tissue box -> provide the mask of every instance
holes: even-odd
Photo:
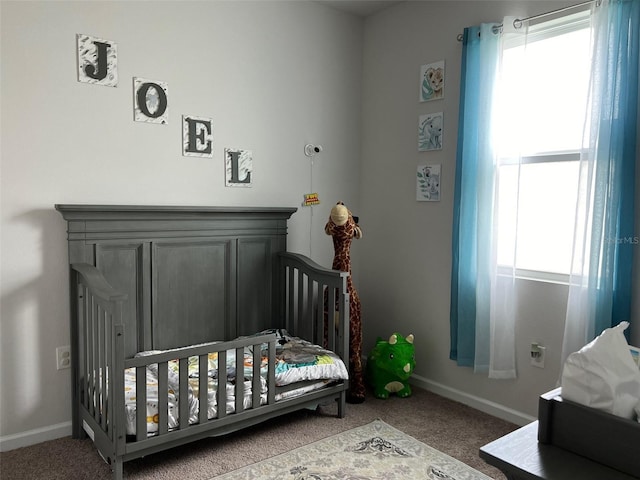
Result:
[[[539,416],[538,439],[540,443],[553,445],[588,458],[640,479],[640,456],[638,448],[640,444],[640,423],[562,399],[560,387],[541,396],[539,400]]]

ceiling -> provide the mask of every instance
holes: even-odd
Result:
[[[319,3],[363,17],[369,16],[393,5],[400,3],[405,0],[315,0]]]

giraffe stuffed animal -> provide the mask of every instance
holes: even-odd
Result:
[[[351,403],[362,403],[365,398],[365,387],[362,363],[362,337],[361,306],[358,294],[353,285],[351,273],[350,247],[353,238],[360,239],[362,235],[362,231],[350,211],[341,201],[332,208],[329,220],[325,227],[326,234],[332,236],[334,247],[334,256],[332,268],[336,270],[345,271],[349,273],[347,280],[347,291],[350,295],[349,300],[350,321],[349,326],[349,367],[350,385],[347,400]]]

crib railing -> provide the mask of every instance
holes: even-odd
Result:
[[[74,382],[74,398],[78,398],[86,413],[109,435],[109,439],[113,440],[108,426],[113,424],[114,402],[109,396],[115,391],[113,383],[115,378],[107,373],[115,368],[114,362],[117,343],[114,339],[115,327],[122,324],[123,304],[127,299],[127,295],[119,293],[108,284],[100,272],[89,264],[73,264],[72,269],[77,277],[78,313],[78,338],[72,341],[72,358],[76,359],[71,365],[77,370],[73,372]]]
[[[261,367],[263,346],[267,352],[267,363],[272,367],[275,363],[275,333],[248,337],[226,342],[208,343],[125,359],[124,369],[134,368],[136,372],[136,441],[148,440],[147,418],[137,412],[147,412],[147,393],[146,370],[152,365],[157,365],[158,389],[158,436],[169,433],[168,410],[168,396],[165,392],[170,390],[168,378],[169,362],[176,362],[178,366],[179,389],[176,393],[178,398],[178,423],[176,430],[194,429],[197,424],[203,425],[211,419],[208,415],[210,404],[213,400],[209,395],[209,354],[216,354],[218,365],[217,373],[218,387],[215,392],[216,414],[214,418],[220,420],[227,416],[227,355],[229,351],[235,351],[235,363],[236,379],[233,390],[235,401],[233,408],[234,414],[241,414],[247,410],[244,404],[245,391],[244,374],[244,353],[246,347],[252,347],[251,409],[275,403],[275,368],[268,368],[266,401],[262,399]],[[189,358],[198,358],[198,378],[194,380],[197,385],[198,413],[197,422],[189,423],[190,414],[189,407],[190,390],[188,365]]]
[[[292,334],[311,341],[337,353],[343,359],[349,358],[349,296],[346,287],[349,273],[323,267],[299,254],[288,252],[279,252],[280,272],[287,278],[276,284],[283,285],[284,289],[280,298],[284,299],[283,312],[285,327]]]

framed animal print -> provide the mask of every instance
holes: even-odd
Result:
[[[445,70],[445,61],[440,61],[430,64],[422,65],[420,69],[420,86],[419,101],[422,102],[430,101],[444,98]]]
[[[443,129],[443,112],[439,112],[435,113],[425,114],[419,116],[418,129],[418,150],[421,151],[442,150]]]
[[[436,164],[434,165],[419,165],[417,168],[416,178],[417,182],[416,187],[416,201],[426,201],[431,202],[440,200],[440,180],[441,164]]]

